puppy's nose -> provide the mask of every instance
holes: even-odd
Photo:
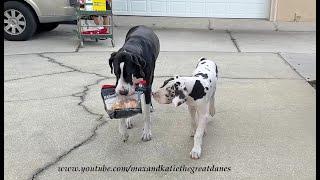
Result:
[[[120,90],[119,93],[121,95],[128,95],[128,90]]]

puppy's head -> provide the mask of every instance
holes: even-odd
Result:
[[[140,80],[145,78],[145,74],[144,69],[146,65],[146,64],[145,60],[141,57],[132,53],[122,51],[120,52],[116,52],[112,53],[110,58],[109,59],[109,65],[111,69],[111,73],[114,73],[116,77],[116,88],[115,90],[117,94],[124,95],[130,95],[134,94],[136,85],[139,81]]]
[[[153,97],[158,103],[163,104],[174,104],[175,107],[179,106],[185,102],[186,102],[187,94],[187,89],[185,86],[184,80],[179,77],[180,76],[175,76],[164,81],[163,85],[156,91],[153,94],[152,92]]]

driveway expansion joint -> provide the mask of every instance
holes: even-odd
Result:
[[[226,30],[226,33],[228,33],[230,37],[231,40],[236,48],[238,52],[241,52],[240,48],[235,38],[234,38],[229,30]]]

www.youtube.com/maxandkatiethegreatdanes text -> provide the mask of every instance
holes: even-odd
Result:
[[[203,166],[195,166],[177,165],[173,165],[165,166],[167,165],[149,166],[134,166],[130,165],[126,166],[111,166],[101,165],[97,165],[95,166],[62,166],[58,167],[58,171],[61,172],[77,172],[81,173],[92,172],[188,172],[192,174],[196,173],[197,172],[227,172],[231,171],[231,167],[226,167],[213,165]]]

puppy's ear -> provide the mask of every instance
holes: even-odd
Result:
[[[138,66],[140,75],[144,78],[145,76],[144,69],[146,66],[146,61],[141,57],[137,55],[131,55],[132,62]]]
[[[113,62],[117,53],[118,52],[113,52],[110,57],[109,60],[109,65],[111,69],[111,74],[113,74]]]
[[[170,78],[166,80],[165,80],[163,84],[160,88],[162,88],[171,81],[175,79],[174,78]]]

